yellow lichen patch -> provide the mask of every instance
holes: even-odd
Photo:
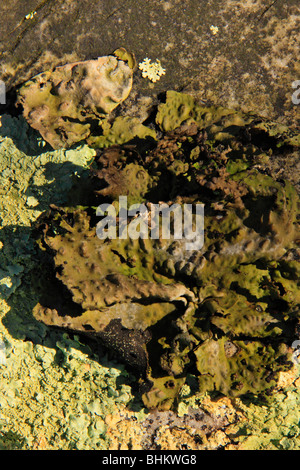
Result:
[[[201,409],[205,410],[212,416],[219,418],[225,418],[231,424],[239,420],[243,419],[243,414],[238,411],[234,405],[234,402],[230,399],[226,397],[221,397],[215,400],[211,399],[209,395],[200,396],[199,397],[201,405]]]
[[[45,436],[42,432],[41,434],[39,434],[33,444],[32,450],[46,450],[50,448],[50,445]]]
[[[145,437],[145,432],[140,424],[135,417],[135,413],[124,409],[119,412],[106,416],[105,421],[107,427],[106,432],[106,436],[109,441],[109,445],[108,446],[109,450],[143,450],[143,441]]]
[[[285,389],[294,384],[296,385],[298,379],[299,373],[299,371],[295,364],[294,366],[291,370],[287,371],[281,371],[279,374],[278,381],[276,387],[277,390],[280,390]]]
[[[230,443],[230,439],[226,434],[225,432],[221,430],[216,430],[218,431],[212,432],[209,436],[205,436],[203,440],[203,448],[206,450],[215,450],[224,448],[224,447]]]
[[[203,449],[201,442],[201,439],[195,439],[195,435],[192,429],[188,428],[184,429],[175,427],[170,429],[168,426],[163,426],[157,430],[155,439],[155,443],[160,449],[165,450],[198,450]]]

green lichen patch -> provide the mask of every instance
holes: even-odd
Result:
[[[168,278],[155,272],[151,244],[141,244],[139,240],[126,240],[122,243],[115,239],[109,243],[101,242],[96,234],[95,228],[91,228],[87,213],[79,209],[65,213],[60,209],[51,209],[39,222],[44,234],[40,244],[56,253],[55,264],[59,271],[56,276],[68,289],[72,295],[72,301],[82,307],[82,314],[74,315],[74,306],[69,305],[69,313],[62,316],[58,308],[51,304],[51,295],[45,300],[46,304],[37,306],[34,310],[35,318],[44,320],[49,325],[53,324],[67,328],[95,333],[130,362],[143,371],[147,368],[147,359],[144,349],[148,337],[142,333],[150,326],[174,310],[173,301],[185,301],[185,295],[193,295],[181,284],[170,284]]]
[[[238,401],[239,410],[244,414],[244,419],[239,423],[229,426],[226,433],[234,444],[231,448],[242,450],[299,450],[299,389],[296,385],[292,385],[283,390],[279,391],[269,400],[265,404],[255,403],[250,403],[247,401]]]
[[[101,366],[98,357],[93,355],[90,349],[82,344],[78,338],[71,339],[68,335],[56,335],[52,333],[42,344],[36,344],[30,341],[6,340],[6,363],[0,366],[1,379],[0,392],[0,447],[10,450],[15,449],[31,450],[35,449],[62,450],[79,450],[90,449],[101,450],[109,448],[109,441],[106,435],[105,416],[113,412],[117,407],[129,402],[131,398],[131,388],[124,383],[126,372],[117,365],[102,357]]]
[[[172,131],[184,123],[189,124],[196,122],[200,128],[207,128],[213,134],[216,139],[221,140],[228,135],[227,129],[231,136],[233,128],[243,126],[251,120],[243,115],[232,110],[221,107],[204,107],[198,104],[192,96],[185,94],[176,92],[171,90],[166,93],[166,102],[159,105],[156,117],[156,122],[164,132]]]
[[[113,145],[126,143],[135,138],[143,139],[147,138],[156,139],[156,132],[148,127],[140,123],[139,119],[130,117],[125,117],[119,116],[113,121],[112,125],[107,121],[103,121],[101,124],[102,131],[100,136],[93,135],[88,138],[87,141],[90,146],[97,148],[109,147]]]
[[[234,136],[242,133],[247,140],[258,143],[263,148],[267,146],[271,148],[282,148],[286,146],[295,147],[299,147],[299,134],[294,130],[286,126],[255,115],[251,112],[245,113],[228,108],[220,107],[208,107],[201,105],[190,95],[170,90],[166,94],[166,102],[159,105],[156,117],[156,122],[163,131],[168,132],[173,130],[184,123],[190,124],[195,122],[201,128],[205,128],[208,133],[209,137],[215,141],[225,142]]]

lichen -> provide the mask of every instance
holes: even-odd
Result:
[[[142,72],[142,76],[143,78],[147,78],[154,83],[159,80],[161,76],[165,74],[165,70],[161,65],[160,61],[157,58],[156,62],[151,62],[150,58],[146,58],[141,62],[139,64],[139,68]]]
[[[259,160],[266,157],[257,140],[245,143],[241,130],[251,126],[253,116],[244,117],[235,112],[219,109],[203,110],[188,97],[169,92],[166,104],[160,105],[157,120],[163,130],[179,123],[181,127],[167,133],[150,149],[140,151],[138,144],[129,148],[116,147],[100,152],[90,178],[91,192],[89,202],[82,200],[83,207],[68,208],[56,207],[42,217],[38,228],[40,245],[53,259],[57,277],[71,295],[68,305],[53,301],[45,296],[34,310],[36,319],[76,331],[84,331],[101,339],[107,345],[118,352],[121,358],[136,368],[148,388],[143,395],[144,404],[149,408],[170,409],[189,373],[196,374],[199,390],[219,393],[232,397],[269,392],[275,387],[279,372],[291,366],[290,345],[296,334],[299,300],[299,266],[296,242],[299,232],[297,223],[298,199],[296,191],[289,182],[277,180],[259,171]],[[137,189],[142,202],[204,203],[206,208],[205,225],[206,237],[203,249],[191,251],[185,249],[185,239],[99,240],[96,234],[94,208],[107,197],[115,204],[119,195],[124,194],[135,199]],[[126,175],[136,175],[142,173],[140,186],[132,187]],[[187,110],[178,112],[183,101],[188,103]]]
[[[89,145],[95,148],[103,148],[118,144],[119,145],[130,141],[135,138],[143,139],[147,138],[156,139],[156,131],[140,123],[140,121],[136,118],[119,116],[114,121],[112,125],[107,121],[102,121],[102,135],[99,136],[95,135],[90,136],[87,140]]]
[[[211,125],[215,125],[220,122],[220,128],[224,132],[227,126],[226,119],[229,115],[229,125],[236,124],[245,125],[244,117],[243,115],[232,110],[221,107],[205,107],[198,104],[192,96],[170,90],[166,95],[166,103],[161,103],[158,107],[158,111],[156,115],[156,122],[164,132],[169,132],[179,127],[182,123],[189,124],[196,122],[200,128],[205,128],[209,130]],[[217,128],[213,126],[212,133],[216,135]],[[222,123],[219,121],[223,119]]]
[[[284,390],[279,391],[266,403],[250,403],[246,401],[238,400],[237,405],[244,418],[240,422],[233,424],[226,429],[226,435],[229,437],[230,441],[226,448],[230,450],[299,450],[300,446],[299,423],[299,386],[293,385]]]
[[[72,63],[57,67],[51,71],[45,71],[34,77],[23,85],[18,92],[18,103],[22,105],[24,117],[33,128],[38,130],[42,136],[54,149],[70,147],[75,143],[85,140],[91,134],[91,123],[95,126],[101,126],[101,120],[111,113],[115,107],[128,97],[132,84],[132,65],[133,57],[123,53],[127,62],[130,58],[130,66],[116,56],[104,56],[97,59]],[[118,50],[117,55],[125,51]]]
[[[37,139],[28,128],[22,119],[18,119],[3,115],[0,130],[0,150],[1,154],[0,165],[0,203],[1,223],[2,227],[0,233],[2,243],[0,251],[1,266],[0,275],[0,293],[6,297],[10,295],[20,284],[20,279],[24,269],[32,265],[33,243],[30,239],[30,226],[49,205],[50,198],[59,203],[65,202],[67,193],[74,183],[74,179],[79,178],[87,169],[96,152],[86,145],[70,150],[49,151],[49,148],[39,147]]]
[[[53,151],[20,119],[2,116],[0,151],[1,155],[1,264],[2,274],[0,308],[1,315],[0,334],[0,449],[7,449],[250,449],[299,449],[299,385],[297,370],[289,384],[282,382],[283,371],[292,372],[289,347],[296,336],[299,313],[299,266],[297,246],[297,195],[292,185],[269,170],[276,159],[285,158],[292,147],[297,152],[297,134],[273,123],[212,108],[217,124],[188,121],[185,113],[178,115],[177,103],[187,102],[186,96],[171,94],[159,109],[158,126],[170,119],[182,127],[164,132],[157,142],[145,140],[98,150],[89,178],[86,171],[96,152],[85,145],[69,151]],[[183,241],[148,240],[104,242],[95,237],[95,207],[104,200],[115,203],[124,190],[131,202],[204,202],[207,227],[204,247],[198,255],[185,250]],[[96,262],[105,275],[95,298],[84,255],[101,246],[104,258]],[[118,353],[125,366],[106,356],[98,343],[98,311],[111,326],[100,330],[101,342]],[[40,216],[39,227],[47,230],[37,233],[41,251],[32,238],[35,220]],[[137,380],[129,371],[137,363],[141,391],[133,395]],[[141,394],[147,407],[162,409],[149,411],[139,401],[135,412],[133,403]],[[140,184],[128,186],[129,176],[136,177],[140,173]],[[61,330],[44,324],[61,326],[69,315],[72,322]],[[71,266],[69,253],[81,269],[83,277]],[[235,376],[222,377],[222,368],[233,371]],[[234,122],[237,127],[229,125],[222,133],[222,122]],[[41,323],[31,315],[41,309]],[[64,300],[58,307],[50,296]],[[86,316],[88,302],[95,309]],[[70,229],[74,231],[76,242],[70,240]],[[56,251],[65,243],[66,253]],[[218,359],[206,358],[207,350]],[[134,351],[144,362],[127,353]],[[83,328],[83,324],[95,327],[95,331]],[[220,397],[217,391],[235,398]],[[87,299],[80,298],[87,287]],[[198,105],[191,101],[190,112]]]

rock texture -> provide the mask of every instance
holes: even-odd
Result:
[[[9,3],[1,5],[0,32],[0,78],[4,80],[8,90],[52,67],[76,61],[95,59],[100,56],[108,55],[121,46],[133,52],[140,63],[146,56],[153,61],[159,60],[166,72],[155,85],[147,79],[143,79],[141,71],[137,71],[129,112],[138,116],[147,116],[158,94],[168,89],[187,92],[209,104],[220,105],[248,111],[294,126],[299,125],[299,106],[293,104],[291,97],[293,92],[292,83],[299,78],[297,24],[299,20],[298,1],[234,0],[210,0],[203,2],[185,1],[184,6],[180,0],[171,0],[164,2],[157,0],[149,2],[133,0],[122,2],[115,0],[106,1],[88,0],[84,4],[79,0],[29,0],[25,3],[20,0],[13,0]],[[35,11],[35,15],[26,19],[27,14]]]

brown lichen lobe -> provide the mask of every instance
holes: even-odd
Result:
[[[18,101],[23,107],[23,114],[30,125],[39,131],[44,139],[55,149],[69,147],[76,143],[85,139],[90,135],[91,122],[100,123],[102,118],[110,114],[115,107],[129,96],[132,85],[132,68],[125,62],[114,56],[104,56],[93,60],[81,61],[56,67],[54,70],[41,73],[27,82],[20,88]]]
[[[166,133],[155,146],[144,155],[137,146],[115,147],[99,152],[89,181],[94,191],[91,205],[95,207],[105,196],[115,204],[118,197],[126,191],[129,198],[142,202],[175,201],[179,204],[204,202],[206,209],[206,237],[204,247],[197,251],[185,250],[185,240],[131,240],[98,240],[90,207],[53,208],[43,217],[41,244],[54,258],[56,276],[72,296],[73,303],[65,313],[42,301],[35,309],[35,316],[46,323],[98,335],[128,363],[134,366],[151,385],[143,394],[144,404],[149,408],[170,409],[189,373],[196,374],[200,391],[215,391],[234,397],[249,393],[261,393],[274,389],[278,372],[289,367],[290,349],[298,317],[299,293],[297,289],[298,257],[296,242],[299,232],[297,221],[298,199],[295,189],[287,182],[277,181],[252,165],[265,155],[256,143],[247,145],[237,134],[224,144],[214,140],[192,122]],[[136,175],[142,163],[143,181],[134,188],[127,174]],[[76,313],[73,308],[76,303],[83,311]],[[176,108],[171,111],[180,122]]]
[[[90,220],[85,211],[79,210],[71,214],[72,222],[68,221],[70,214],[59,209],[52,208],[50,212],[44,216],[44,229],[43,244],[55,254],[56,277],[66,287],[73,297],[66,314],[62,314],[58,307],[52,305],[48,297],[45,304],[38,304],[34,310],[35,317],[50,325],[54,325],[98,336],[110,347],[118,352],[125,361],[144,373],[148,366],[145,345],[149,339],[146,330],[166,315],[175,311],[174,301],[185,305],[188,299],[194,298],[194,294],[181,283],[170,283],[167,277],[154,274],[153,267],[154,260],[150,244],[141,248],[139,240],[129,240],[120,245],[119,240],[101,241],[96,235],[95,228],[90,226]],[[65,231],[61,235],[51,236],[51,225],[54,218],[61,219],[60,226]],[[80,306],[82,310],[81,314],[74,314],[74,305]]]

